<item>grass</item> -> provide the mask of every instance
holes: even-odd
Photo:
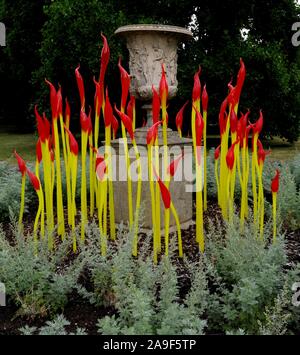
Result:
[[[300,153],[300,140],[299,140],[293,144],[291,144],[277,137],[273,137],[272,141],[266,142],[264,142],[265,149],[271,149],[272,153],[270,157],[271,159],[276,160],[282,160],[282,161],[291,159],[295,157],[296,155]]]
[[[281,138],[277,137],[273,137],[273,138],[269,140],[265,140],[262,142],[264,146],[265,150],[271,149],[272,153],[270,157],[271,160],[278,160],[283,161],[288,160],[293,158],[300,153],[300,138],[296,143],[292,144]],[[208,148],[216,148],[219,143],[220,139],[219,135],[208,135]],[[249,140],[249,144],[251,144],[250,139]]]
[[[0,132],[0,161],[7,161],[13,163],[15,161],[13,153],[15,148],[19,154],[27,161],[35,161],[36,142],[38,137],[33,134],[22,134],[8,133]]]
[[[21,156],[27,161],[35,161],[35,149],[37,138],[36,134],[21,134],[6,132],[2,129],[0,132],[0,161],[8,161],[10,164],[15,162],[13,154],[15,148]],[[279,138],[274,138],[272,141],[264,142],[265,149],[271,149],[272,151],[271,159],[280,160],[287,160],[292,158],[300,152],[300,140],[292,145],[284,141]],[[218,140],[218,136],[208,136],[208,145],[212,147],[216,147]]]

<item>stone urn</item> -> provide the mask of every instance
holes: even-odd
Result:
[[[142,186],[142,205],[143,211],[139,229],[147,231],[152,230],[151,199],[148,175],[148,170],[146,136],[148,127],[152,125],[152,84],[158,90],[162,69],[161,64],[164,63],[169,90],[169,99],[176,96],[178,83],[177,78],[177,50],[179,42],[192,38],[192,33],[187,29],[174,26],[154,25],[131,25],[118,28],[114,33],[125,38],[129,54],[129,70],[131,78],[130,93],[145,103],[143,107],[147,112],[147,127],[136,129],[135,136],[142,162],[143,181]],[[177,132],[168,129],[168,136],[169,162],[184,152],[184,156],[178,168],[178,175],[170,182],[170,190],[173,202],[179,216],[182,229],[187,229],[192,222],[193,206],[193,200],[192,195],[194,179],[192,165],[193,155],[191,139],[180,138]],[[115,217],[116,223],[128,222],[127,176],[123,140],[117,139],[111,142],[114,167],[114,189]],[[135,156],[129,136],[128,144],[130,159],[133,166],[131,170],[131,177],[136,176],[134,166]],[[163,147],[162,132],[160,128],[158,138],[160,150],[160,177],[163,173],[162,165]],[[132,183],[133,197],[133,204],[135,205],[137,182],[133,179]],[[164,229],[164,208],[161,200],[161,228]],[[177,230],[175,221],[171,215],[170,224],[170,231]]]
[[[151,114],[152,84],[158,90],[162,71],[161,63],[164,63],[169,90],[169,99],[176,96],[178,84],[177,77],[177,50],[179,42],[192,39],[192,33],[187,29],[175,26],[159,25],[143,25],[131,25],[120,27],[114,33],[125,38],[127,47],[129,52],[129,69],[131,77],[131,83],[130,92],[138,99],[146,103],[143,106],[147,113],[147,127],[151,126]]]

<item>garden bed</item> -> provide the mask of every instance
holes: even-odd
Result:
[[[60,311],[49,314],[40,315],[34,314],[19,315],[20,309],[9,296],[7,306],[1,308],[0,317],[0,335],[11,335],[20,334],[20,329],[26,327],[33,327],[40,329],[45,326],[46,322],[55,319],[56,315],[62,313],[66,319],[70,324],[63,327],[67,333],[76,333],[76,329],[80,328],[84,329],[86,334],[94,335],[99,334],[99,329],[97,326],[98,319],[102,319],[106,316],[110,317],[114,315],[118,318],[118,311],[114,304],[114,295],[104,296],[110,298],[109,305],[96,306],[92,304],[75,290],[72,290],[67,296],[68,300],[64,306]],[[285,230],[285,242],[287,259],[282,267],[286,270],[290,270],[295,265],[300,262],[300,229],[292,231]],[[172,258],[176,267],[179,303],[182,303],[191,288],[191,271],[183,261],[178,258],[175,252]],[[185,259],[190,263],[197,263],[199,260],[199,249],[195,239],[195,225],[193,225],[187,230],[182,232],[183,234]],[[221,226],[220,211],[215,200],[210,200],[208,206],[208,210],[204,216],[205,226],[213,225],[217,225],[225,230],[219,234],[226,236],[226,225]],[[90,292],[94,292],[94,286],[91,277],[91,272],[85,267],[82,271],[78,279],[79,284]],[[14,240],[14,235],[9,224],[5,222],[4,227],[7,237],[11,244]],[[74,259],[72,251],[64,260],[64,264],[58,266],[63,270],[67,268]],[[226,330],[221,331],[213,326],[207,330],[207,334],[225,334]],[[214,293],[219,286],[209,280],[208,287],[210,293]],[[29,235],[32,230],[32,221],[27,220],[25,234]],[[140,235],[140,248],[143,248],[143,241],[147,237],[144,235]],[[147,253],[144,257],[151,256],[151,247],[150,244]],[[294,328],[289,330],[298,333]]]

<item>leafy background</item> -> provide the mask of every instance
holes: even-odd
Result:
[[[32,130],[34,125],[33,107],[37,102],[42,110],[48,111],[48,90],[44,82],[45,77],[63,86],[63,91],[70,99],[76,123],[78,108],[78,96],[75,83],[74,70],[79,62],[86,82],[88,104],[92,104],[94,92],[92,77],[99,74],[99,58],[101,51],[100,31],[108,37],[112,55],[107,80],[113,101],[119,100],[119,75],[116,65],[118,56],[122,55],[126,64],[128,57],[126,47],[120,39],[114,36],[114,32],[119,26],[134,23],[160,23],[191,27],[195,38],[180,49],[178,78],[179,82],[179,93],[176,100],[170,104],[170,121],[172,125],[176,111],[184,101],[190,97],[193,74],[200,63],[203,69],[202,82],[207,84],[210,97],[210,111],[211,133],[216,133],[212,124],[217,123],[218,110],[227,90],[227,84],[236,73],[239,65],[239,58],[243,57],[247,67],[248,74],[241,102],[241,110],[251,109],[253,113],[251,119],[256,120],[259,108],[263,108],[265,119],[264,135],[279,135],[293,141],[299,137],[300,97],[300,56],[299,49],[291,45],[292,23],[299,21],[300,9],[293,0],[236,0],[186,0],[182,1],[176,0],[158,1],[154,4],[146,0],[121,2],[116,0],[105,1],[97,0],[88,0],[83,2],[72,0],[14,1],[0,0],[0,20],[5,23],[7,30],[7,47],[1,48],[0,67],[0,81],[5,89],[1,96],[0,115],[0,124],[13,123],[18,130]],[[250,30],[246,41],[241,34],[242,29]]]

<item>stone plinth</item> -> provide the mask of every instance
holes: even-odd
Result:
[[[170,191],[173,203],[178,213],[181,225],[183,229],[188,227],[192,222],[193,201],[192,200],[193,183],[192,154],[192,140],[179,137],[177,132],[168,129],[168,147],[169,151],[168,158],[170,162],[184,152],[183,158],[180,162],[175,176],[170,183]],[[114,191],[115,213],[116,223],[128,222],[128,207],[127,188],[126,165],[124,151],[123,139],[112,140],[113,156],[113,160],[115,168],[114,177]],[[142,217],[140,225],[143,230],[152,230],[152,211],[151,206],[150,183],[148,177],[148,164],[146,140],[147,128],[137,129],[135,135],[136,140],[139,150],[141,159],[143,180],[142,185]],[[131,164],[132,180],[133,200],[133,205],[135,210],[136,193],[137,189],[137,177],[135,159],[135,154],[129,137],[128,140],[128,145]],[[160,175],[163,180],[162,172],[163,156],[162,129],[159,130],[160,164]],[[161,199],[161,212],[162,230],[164,227],[164,207]],[[170,223],[171,231],[176,229],[175,221],[171,213]]]

